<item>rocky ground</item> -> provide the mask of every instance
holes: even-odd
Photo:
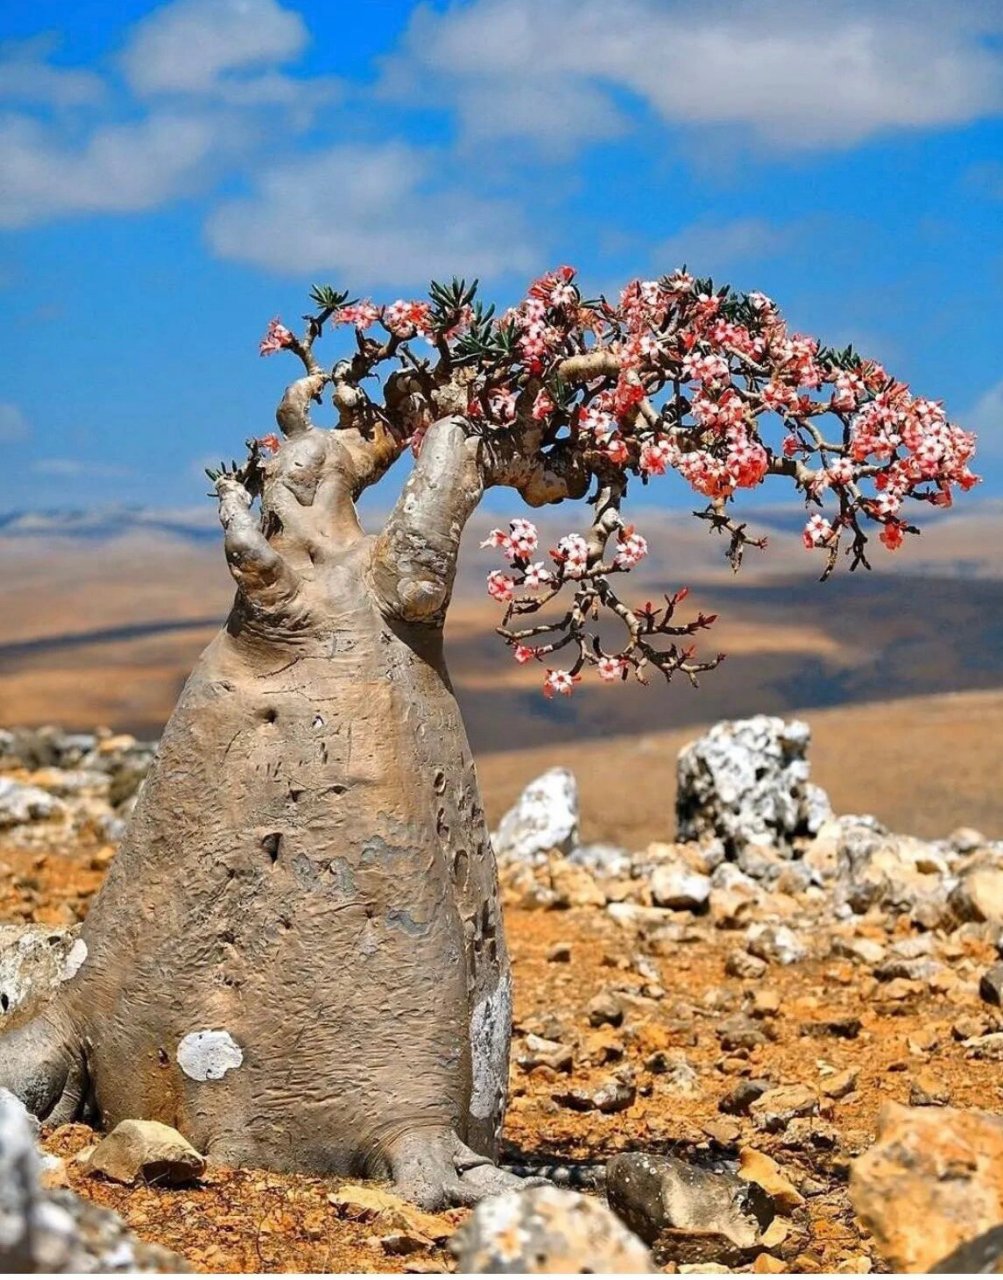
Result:
[[[678,837],[637,850],[579,844],[576,782],[562,769],[538,778],[496,833],[517,993],[506,1158],[511,1165],[584,1190],[584,1202],[533,1200],[481,1215],[448,1247],[470,1213],[420,1214],[375,1185],[188,1165],[180,1186],[134,1180],[90,1152],[101,1137],[79,1123],[42,1132],[42,1181],[116,1213],[137,1238],[178,1254],[202,1271],[426,1271],[473,1267],[508,1250],[531,1206],[541,1251],[575,1271],[573,1246],[627,1270],[649,1265],[649,1254],[601,1211],[604,1195],[663,1270],[784,1272],[924,1270],[1003,1221],[1003,963],[1003,845],[965,828],[933,842],[887,832],[873,818],[832,815],[826,796],[809,782],[804,727],[759,718],[713,731],[680,760]],[[0,990],[2,1017],[10,1018],[74,970],[74,930],[101,881],[152,750],[123,736],[0,735]],[[990,1269],[999,1247],[992,1236],[983,1248]],[[0,1114],[0,1180],[6,1132]]]

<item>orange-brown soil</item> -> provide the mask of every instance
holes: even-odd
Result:
[[[672,1152],[694,1159],[728,1158],[746,1144],[771,1154],[806,1195],[770,1265],[792,1271],[866,1271],[877,1262],[850,1209],[846,1187],[848,1163],[872,1141],[877,1110],[887,1100],[908,1101],[915,1077],[932,1073],[954,1106],[996,1109],[1003,1098],[997,1063],[968,1060],[952,1029],[966,1017],[965,1034],[998,1028],[1003,1019],[978,1001],[971,979],[995,958],[989,944],[967,938],[947,941],[952,981],[929,987],[917,983],[878,984],[866,969],[846,960],[810,961],[785,968],[774,965],[756,982],[727,976],[724,960],[739,936],[704,919],[664,913],[686,926],[679,941],[654,947],[595,907],[560,911],[507,911],[516,986],[515,1036],[506,1138],[512,1160],[595,1161],[628,1150]],[[89,1174],[70,1158],[64,1176],[79,1194],[118,1211],[139,1236],[182,1253],[196,1270],[212,1272],[441,1270],[451,1264],[441,1239],[466,1217],[463,1210],[440,1216],[438,1232],[404,1231],[392,1212],[379,1216],[331,1203],[341,1180],[211,1167],[200,1184],[184,1189],[128,1188]],[[94,842],[23,850],[8,838],[0,847],[2,919],[65,923],[81,916],[110,853]],[[821,1096],[821,1115],[777,1135],[760,1132],[749,1115],[724,1115],[717,1104],[745,1077],[807,1085]],[[555,1099],[570,1088],[591,1090],[625,1068],[634,1072],[638,1093],[632,1105],[613,1115],[570,1110]],[[571,1074],[518,1065],[527,1032],[557,1039],[574,1049]],[[752,1012],[766,1039],[750,1048],[723,1048],[717,1032],[721,1019],[743,1010]],[[591,1027],[585,1008],[597,992],[616,990],[627,1012],[620,1027]],[[73,1124],[46,1134],[46,1149],[68,1158],[95,1140],[89,1128]],[[843,1098],[827,1099],[823,1086],[846,1067],[859,1070],[856,1086]],[[693,1071],[689,1091],[680,1091],[665,1070],[665,1057],[681,1056]],[[885,943],[909,932],[904,919],[888,933],[876,924],[871,931]],[[557,944],[566,944],[571,960],[552,958]]]

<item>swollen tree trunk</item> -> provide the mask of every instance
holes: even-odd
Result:
[[[420,464],[381,537],[363,535],[351,499],[386,464],[370,440],[312,429],[305,414],[289,413],[281,453],[261,466],[262,519],[251,513],[246,476],[224,473],[217,481],[227,554],[239,590],[227,624],[199,659],[166,729],[119,852],[82,928],[87,957],[57,1003],[0,1041],[0,1081],[51,1122],[93,1113],[106,1128],[126,1118],[152,1118],[173,1125],[213,1160],[277,1169],[392,1176],[404,1192],[427,1206],[474,1199],[507,1180],[493,1165],[505,1099],[511,1007],[510,982],[494,865],[468,744],[443,660],[442,627],[462,524],[480,496],[475,446],[448,420],[431,429]],[[449,484],[427,479],[448,461]]]

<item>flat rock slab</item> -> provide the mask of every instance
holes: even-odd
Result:
[[[606,1186],[610,1206],[642,1240],[652,1245],[656,1261],[692,1263],[720,1262],[730,1266],[746,1260],[761,1249],[761,1231],[768,1227],[774,1216],[772,1201],[760,1188],[731,1174],[706,1170],[669,1156],[628,1153],[615,1156],[607,1163]]]
[[[177,1130],[158,1122],[145,1120],[127,1120],[119,1123],[91,1152],[86,1162],[88,1173],[99,1173],[115,1181],[130,1184],[140,1181],[160,1185],[181,1185],[196,1180],[205,1170],[206,1161]]]

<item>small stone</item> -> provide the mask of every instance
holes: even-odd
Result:
[[[146,1120],[126,1120],[121,1122],[93,1148],[85,1166],[89,1173],[100,1173],[114,1181],[132,1185],[138,1180],[157,1185],[182,1185],[198,1179],[205,1170],[205,1160],[176,1129],[158,1122]]]
[[[790,1227],[789,1223],[778,1217],[763,1232],[761,1244],[767,1249],[774,1250],[784,1243],[790,1233]]]
[[[699,1078],[697,1073],[680,1051],[659,1050],[646,1059],[645,1066],[648,1071],[659,1076],[659,1082],[662,1089],[668,1092],[689,1095],[696,1092]]]
[[[859,1071],[858,1067],[849,1067],[824,1080],[820,1086],[822,1094],[826,1097],[835,1100],[839,1100],[851,1094],[856,1087]]]
[[[718,1023],[717,1034],[722,1047],[726,1050],[752,1049],[767,1042],[767,1038],[761,1026],[743,1014],[736,1014]]]
[[[808,950],[791,929],[784,925],[764,924],[760,923],[749,926],[746,935],[746,946],[751,953],[766,961],[786,965],[797,963],[807,958]]]
[[[998,963],[982,974],[979,983],[979,994],[984,1001],[998,1007],[1003,1005],[1003,963]]]
[[[748,1113],[753,1103],[771,1088],[768,1081],[756,1079],[741,1079],[732,1090],[719,1101],[718,1109],[723,1112],[729,1114],[739,1115]]]
[[[622,847],[606,844],[591,844],[577,847],[567,856],[570,862],[587,870],[595,877],[604,881],[622,879],[630,875],[632,867],[631,855]]]
[[[615,1079],[609,1081],[596,1090],[593,1096],[593,1104],[596,1109],[605,1114],[614,1114],[625,1110],[632,1106],[636,1098],[636,1087],[633,1081],[628,1079]]]
[[[788,1213],[804,1204],[804,1198],[784,1174],[780,1166],[768,1155],[752,1147],[744,1147],[739,1152],[739,1177],[756,1184],[768,1193],[779,1213]]]
[[[650,884],[652,899],[656,906],[674,910],[700,911],[706,907],[711,891],[711,882],[708,876],[694,872],[683,863],[664,863],[656,867],[651,876]]]
[[[725,962],[725,972],[730,976],[748,980],[756,980],[762,977],[767,969],[766,961],[740,948],[735,948],[729,952]]]
[[[570,943],[560,942],[551,947],[546,954],[547,961],[553,963],[570,963],[572,956],[572,949]]]
[[[886,958],[886,948],[874,940],[865,937],[845,938],[835,938],[832,944],[832,955],[855,960],[872,967],[879,964]]]
[[[1003,925],[1003,868],[987,865],[972,867],[964,873],[949,894],[948,903],[959,921],[988,922],[997,925]]]
[[[573,1065],[573,1054],[570,1048],[560,1043],[529,1033],[525,1038],[525,1052],[517,1056],[517,1063],[524,1071],[531,1071],[540,1066],[559,1072],[570,1072]]]
[[[607,991],[598,994],[590,1001],[587,1007],[588,1020],[591,1026],[596,1028],[606,1025],[618,1027],[624,1022],[624,1008],[622,1002],[614,993]]]
[[[966,1056],[978,1060],[1003,1062],[1003,1032],[995,1032],[989,1034],[976,1036],[962,1042],[966,1050]]]
[[[961,855],[968,854],[986,846],[987,842],[986,837],[976,829],[964,826],[955,829],[948,837],[948,842],[955,852]]]
[[[610,1206],[644,1240],[654,1246],[656,1261],[725,1262],[749,1257],[757,1247],[761,1230],[772,1221],[773,1211],[767,1196],[731,1174],[709,1172],[671,1156],[632,1153],[615,1155],[606,1163],[606,1187]]]
[[[567,1107],[572,1110],[583,1112],[596,1110],[606,1114],[613,1114],[628,1109],[636,1100],[636,1086],[630,1079],[611,1079],[593,1091],[580,1088],[573,1088],[552,1095],[552,1100],[559,1105]]]
[[[911,1085],[910,1092],[910,1105],[915,1106],[946,1106],[950,1101],[950,1094],[947,1088],[932,1071],[922,1071],[916,1075]]]
[[[741,1127],[738,1122],[732,1119],[715,1119],[703,1123],[702,1127],[707,1136],[722,1147],[729,1148],[739,1141],[741,1134]]]
[[[754,994],[752,1012],[755,1018],[772,1018],[779,1013],[782,1003],[781,995],[775,988],[758,988]]]
[[[818,1110],[818,1100],[814,1091],[802,1085],[785,1085],[767,1091],[751,1105],[750,1111],[758,1127],[769,1132],[782,1132],[794,1118],[816,1115]]]
[[[67,808],[62,802],[47,791],[35,786],[26,785],[7,777],[0,777],[0,829],[24,825],[41,821],[49,821],[67,816]]]
[[[839,1039],[852,1040],[858,1037],[862,1028],[861,1018],[851,1015],[838,1015],[833,1017],[809,1021],[802,1024],[802,1033],[809,1036],[824,1038],[830,1037]]]
[[[754,1273],[763,1274],[779,1274],[787,1271],[787,1264],[782,1260],[767,1253],[761,1253],[755,1260],[752,1268]]]
[[[606,908],[606,896],[591,873],[584,868],[573,864],[565,858],[553,855],[547,858],[547,866],[554,895],[553,907],[560,909],[583,907]]]
[[[550,1186],[508,1192],[484,1200],[450,1242],[450,1248],[457,1260],[457,1271],[462,1274],[493,1273],[646,1273],[654,1270],[648,1248],[604,1205],[594,1198]]]
[[[953,1038],[958,1041],[965,1041],[981,1035],[987,1030],[986,1022],[983,1018],[967,1014],[958,1018],[952,1025],[951,1029]]]

